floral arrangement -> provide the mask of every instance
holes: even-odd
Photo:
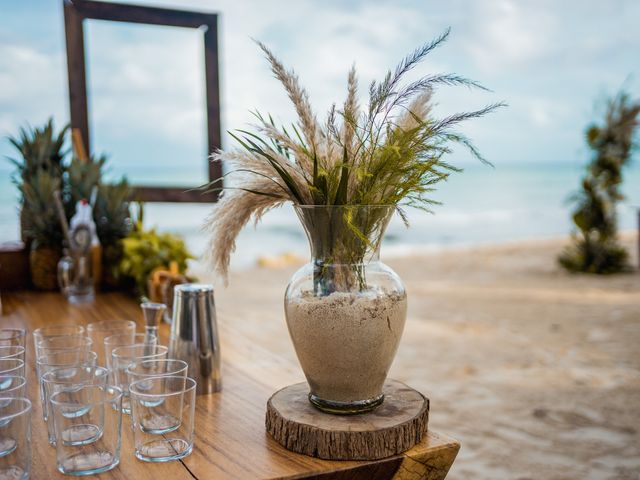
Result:
[[[155,228],[145,229],[143,225],[143,205],[139,204],[139,217],[133,229],[126,238],[122,239],[122,256],[117,266],[117,276],[134,282],[137,293],[141,295],[149,295],[148,288],[148,281],[153,271],[160,268],[169,269],[173,262],[178,274],[185,274],[188,266],[187,261],[194,258],[188,250],[182,238],[169,233],[158,233]]]
[[[437,183],[447,179],[450,173],[461,171],[445,160],[455,144],[462,145],[481,161],[487,163],[469,139],[454,128],[463,121],[480,117],[504,105],[496,102],[478,110],[453,114],[437,119],[432,110],[434,92],[438,86],[460,86],[488,90],[477,82],[455,74],[431,74],[403,84],[404,76],[449,36],[449,29],[442,35],[420,47],[406,57],[380,81],[371,83],[368,90],[368,105],[360,106],[358,81],[355,67],[348,73],[346,101],[340,106],[333,105],[323,122],[313,112],[308,95],[293,71],[287,69],[264,44],[256,42],[265,54],[274,75],[283,85],[297,113],[298,121],[289,127],[277,126],[272,117],[255,113],[254,131],[240,130],[230,134],[239,144],[238,148],[213,153],[212,159],[223,163],[226,168],[224,187],[218,181],[207,185],[208,190],[225,190],[207,222],[211,237],[211,261],[217,272],[226,278],[231,253],[234,249],[236,236],[252,217],[257,223],[267,211],[288,202],[301,206],[328,206],[325,210],[298,208],[298,213],[312,241],[325,246],[324,256],[327,262],[356,263],[363,260],[377,231],[383,231],[388,220],[387,209],[356,209],[362,205],[392,205],[406,222],[403,205],[428,210],[434,202],[429,196]]]

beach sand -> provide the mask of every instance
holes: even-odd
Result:
[[[566,274],[556,266],[555,257],[568,240],[560,239],[451,250],[402,258],[385,259],[406,282],[409,305],[407,325],[390,375],[420,390],[431,398],[430,428],[461,440],[462,447],[448,479],[640,479],[640,272],[606,277]],[[265,380],[280,386],[303,380],[285,324],[282,299],[287,280],[298,265],[274,269],[260,268],[231,274],[229,287],[216,289],[216,298],[219,320],[238,335],[248,336],[258,347],[286,359],[279,371],[265,371]],[[637,266],[635,237],[626,235],[625,242]]]

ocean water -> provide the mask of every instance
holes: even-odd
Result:
[[[499,165],[494,168],[478,165],[467,166],[463,173],[453,175],[432,197],[444,204],[433,207],[434,215],[414,210],[408,210],[411,225],[408,230],[398,218],[394,218],[389,226],[383,248],[383,255],[396,255],[422,250],[461,245],[483,244],[566,235],[571,231],[569,196],[578,189],[584,167],[563,163],[543,163],[534,165],[522,164]],[[232,262],[232,268],[245,268],[254,264],[259,256],[293,253],[305,256],[309,253],[303,230],[289,205],[268,213],[257,227],[247,226],[240,235]],[[199,256],[206,250],[207,237],[201,228],[212,206],[196,204],[147,204],[145,218],[146,225],[155,225],[162,231],[170,231],[184,236],[190,249]],[[15,188],[10,182],[10,169],[5,165],[0,167],[0,241],[15,240],[18,236],[17,198]],[[619,207],[620,230],[636,229],[637,211],[640,206],[640,165],[634,163],[626,170],[623,191],[627,198]],[[155,172],[158,181],[179,177],[187,181],[184,171],[161,168]],[[146,170],[146,181],[153,181]]]

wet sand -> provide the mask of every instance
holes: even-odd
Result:
[[[431,398],[430,427],[461,440],[462,448],[447,479],[640,479],[640,273],[609,276],[572,275],[559,270],[554,259],[567,240],[562,239],[463,249],[385,260],[405,281],[409,301],[408,320],[390,375],[420,390]],[[298,365],[285,323],[282,297],[288,279],[298,265],[279,268],[260,268],[231,274],[229,287],[217,289],[216,300],[220,320],[265,349]],[[269,373],[269,382],[284,385],[304,378],[297,367]],[[637,266],[635,237],[627,235],[625,241]]]

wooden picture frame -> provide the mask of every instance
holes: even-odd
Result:
[[[86,151],[91,153],[88,114],[83,21],[89,19],[141,24],[203,29],[208,147],[208,154],[221,147],[221,135],[217,20],[217,14],[188,11],[86,0],[63,0],[68,74],[70,114],[71,127],[79,129]],[[219,196],[217,192],[204,193],[199,190],[193,190],[196,186],[181,186],[169,187],[132,185],[135,189],[135,199],[150,202],[215,202]],[[208,181],[221,180],[222,170],[220,162],[208,162]]]

